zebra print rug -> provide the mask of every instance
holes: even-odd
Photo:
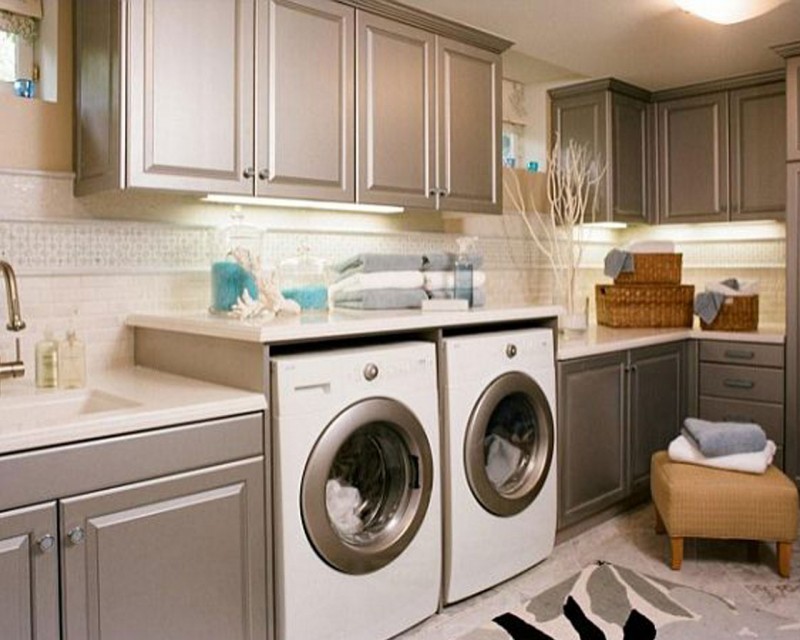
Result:
[[[706,640],[725,638],[798,639],[800,635],[800,623],[749,607],[739,607],[727,600],[707,592],[648,576],[620,566],[598,562],[537,596],[517,610],[506,612],[480,628],[461,636],[458,640],[653,640]]]

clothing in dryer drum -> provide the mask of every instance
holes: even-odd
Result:
[[[302,483],[302,515],[305,529],[316,551],[327,563],[346,573],[361,574],[377,570],[395,559],[414,537],[426,513],[432,488],[432,466],[431,449],[422,427],[412,412],[400,403],[383,398],[372,398],[358,403],[341,412],[326,428],[309,456]]]

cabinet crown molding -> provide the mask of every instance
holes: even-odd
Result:
[[[503,38],[450,20],[391,0],[336,0],[339,2],[370,13],[375,14],[475,46],[499,54],[511,47],[514,43]]]
[[[785,81],[786,73],[784,68],[770,71],[749,74],[707,82],[699,83],[682,87],[657,91],[652,94],[654,101],[662,101],[746,88],[777,82]]]
[[[650,103],[653,94],[649,91],[623,81],[613,78],[604,78],[552,89],[547,92],[551,98],[562,98],[586,93],[596,91],[604,91],[608,90]]]
[[[797,56],[800,56],[800,41],[796,41],[771,47],[776,53],[784,58],[789,58]]]

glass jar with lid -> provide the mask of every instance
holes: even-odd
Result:
[[[283,260],[280,264],[279,270],[282,295],[286,298],[297,302],[303,310],[327,310],[328,297],[327,284],[327,263],[324,259],[312,256],[308,245],[301,245],[298,249],[298,256]]]
[[[257,227],[245,224],[243,215],[237,205],[231,217],[231,224],[221,229],[217,237],[217,244],[211,266],[211,296],[212,300],[210,309],[212,313],[225,313],[230,312],[239,299],[244,297],[246,293],[253,301],[259,298],[259,279],[262,275],[263,239],[263,231]]]

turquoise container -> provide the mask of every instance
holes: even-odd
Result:
[[[230,311],[236,303],[238,299],[246,290],[254,300],[258,298],[258,288],[254,275],[235,262],[226,260],[213,263],[211,271],[212,301],[212,307],[214,311],[225,312]]]

